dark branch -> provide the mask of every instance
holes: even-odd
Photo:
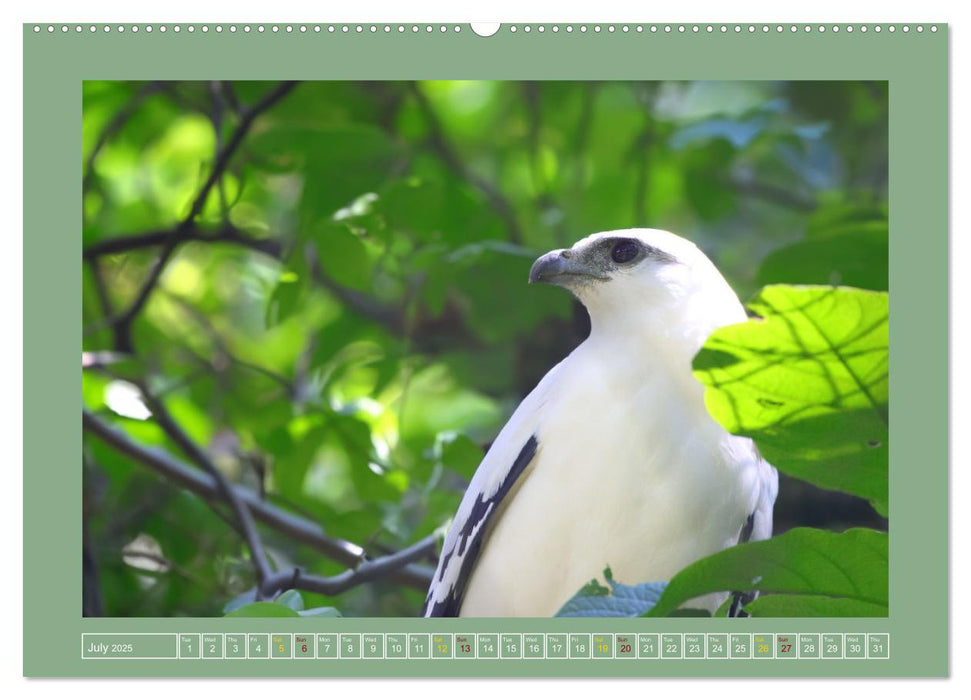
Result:
[[[282,83],[269,92],[254,106],[244,111],[239,124],[226,144],[217,157],[208,177],[193,201],[188,214],[177,226],[168,233],[159,256],[134,301],[123,315],[115,319],[116,349],[123,352],[133,351],[131,335],[131,325],[148,300],[168,262],[188,231],[194,227],[194,220],[203,208],[212,188],[221,177],[257,117],[275,104],[290,92],[297,84],[291,80]]]
[[[83,427],[89,433],[96,436],[114,449],[156,472],[168,480],[211,502],[221,501],[215,480],[209,475],[185,464],[161,449],[141,445],[132,440],[123,432],[85,409],[83,413]],[[249,509],[254,517],[265,525],[296,542],[312,548],[337,562],[349,567],[360,567],[365,551],[354,543],[327,535],[319,525],[261,500],[258,495],[248,489],[233,484],[232,488],[238,497]],[[387,571],[387,577],[396,582],[423,591],[427,590],[432,574],[427,568],[406,563],[401,568]],[[428,538],[415,545],[424,544],[423,556],[434,555],[434,541]]]
[[[224,373],[230,364],[264,376],[275,382],[285,389],[289,397],[296,398],[298,381],[292,380],[266,367],[239,358],[231,350],[228,343],[214,326],[208,317],[189,302],[178,295],[165,294],[170,299],[189,315],[199,328],[203,330],[213,343],[215,355],[214,359],[205,358],[188,347],[182,349],[210,372],[220,375]]]
[[[191,222],[201,211],[211,189],[220,178],[226,169],[230,160],[237,150],[248,133],[255,119],[274,105],[289,93],[296,85],[296,81],[285,81],[266,94],[257,104],[243,112],[240,122],[227,143],[218,155],[209,176],[194,200],[191,209],[185,218],[185,222]]]
[[[255,250],[277,259],[282,256],[283,245],[280,240],[269,238],[253,238],[246,235],[234,226],[227,224],[212,232],[206,232],[194,224],[185,229],[180,236],[180,242],[228,243],[238,245]],[[165,244],[171,234],[171,230],[160,230],[112,238],[95,243],[84,250],[83,255],[84,260],[93,260],[101,257]]]
[[[258,583],[262,586],[272,572],[264,550],[262,542],[249,509],[242,501],[226,478],[210,459],[206,453],[185,433],[168,412],[163,402],[154,397],[144,386],[139,386],[143,399],[153,415],[154,420],[191,460],[204,469],[214,480],[219,494],[225,502],[229,504],[235,518],[235,524],[242,533],[251,555]]]
[[[328,595],[336,595],[356,586],[379,579],[435,552],[436,537],[429,536],[407,548],[393,554],[362,562],[357,568],[347,570],[334,576],[326,577],[306,573],[300,569],[278,572],[264,582],[264,593],[292,587]]]

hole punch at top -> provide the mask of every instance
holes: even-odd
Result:
[[[488,37],[492,36],[498,32],[501,26],[501,23],[483,23],[477,22],[470,25],[473,32],[480,37]]]

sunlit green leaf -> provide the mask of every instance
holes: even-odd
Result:
[[[754,438],[764,457],[779,469],[821,487],[849,492],[867,499],[884,514],[888,503],[888,296],[884,293],[829,287],[767,286],[748,306],[762,318],[716,330],[694,361],[695,375],[706,387],[705,401],[709,411],[729,432]]]

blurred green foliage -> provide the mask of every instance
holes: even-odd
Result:
[[[534,256],[597,231],[639,226],[669,228],[705,248],[744,301],[768,283],[838,284],[887,290],[887,84],[858,82],[620,83],[443,82],[303,83],[247,124],[246,113],[277,85],[257,82],[85,82],[83,122],[83,349],[97,360],[83,374],[83,403],[139,443],[180,452],[151,419],[128,380],[146,383],[229,478],[376,555],[397,550],[447,525],[485,448],[519,401],[587,332],[585,313],[560,289],[525,286]],[[85,613],[109,615],[217,615],[254,585],[244,543],[218,511],[98,441],[87,437],[84,446]],[[802,523],[833,528],[882,522],[865,502],[784,481],[775,519],[780,531]],[[380,580],[332,597],[303,592],[300,609],[338,609],[342,615],[416,615],[423,591]],[[346,567],[263,527],[264,540],[274,565],[333,575]],[[129,347],[116,320],[136,303],[173,230],[184,234],[131,322]],[[243,137],[193,220],[185,220],[218,159],[239,132]]]

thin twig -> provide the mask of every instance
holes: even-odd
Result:
[[[237,357],[230,349],[226,340],[219,332],[208,317],[200,311],[187,300],[175,294],[165,293],[166,298],[171,300],[190,316],[197,326],[201,328],[211,340],[215,347],[216,359],[211,360],[200,355],[189,348],[184,348],[191,356],[211,371],[220,374],[224,372],[228,363],[264,376],[281,385],[287,392],[288,397],[295,398],[297,383],[278,373],[273,370]]]
[[[255,105],[244,112],[239,124],[226,144],[217,157],[209,175],[193,201],[188,213],[180,223],[167,234],[160,254],[135,299],[126,312],[115,319],[116,349],[123,352],[133,352],[131,333],[132,323],[147,302],[168,262],[188,231],[193,228],[195,219],[202,210],[212,188],[221,177],[257,117],[275,104],[290,92],[297,84],[292,81],[287,81],[274,88]]]
[[[212,104],[210,116],[215,136],[215,156],[217,159],[223,148],[223,134],[222,130],[223,114],[223,107],[222,92],[218,81],[209,81],[209,90]],[[228,209],[224,181],[220,177],[217,184],[220,206],[220,210],[223,220],[227,219]]]
[[[93,174],[94,163],[101,151],[110,139],[124,127],[146,99],[161,90],[162,84],[158,82],[151,82],[141,87],[117,113],[100,134],[87,159],[82,182],[82,191],[86,192],[89,188]]]
[[[154,397],[144,386],[139,386],[143,399],[152,413],[154,420],[191,460],[206,471],[215,481],[219,494],[230,506],[234,514],[236,522],[243,535],[249,549],[257,580],[261,587],[264,581],[271,575],[272,571],[264,550],[262,542],[248,507],[240,498],[224,475],[201,448],[187,435],[169,413],[163,402]]]
[[[223,96],[231,108],[236,114],[240,114],[242,110],[241,104],[236,94],[234,86],[231,81],[220,81],[219,85]]]

